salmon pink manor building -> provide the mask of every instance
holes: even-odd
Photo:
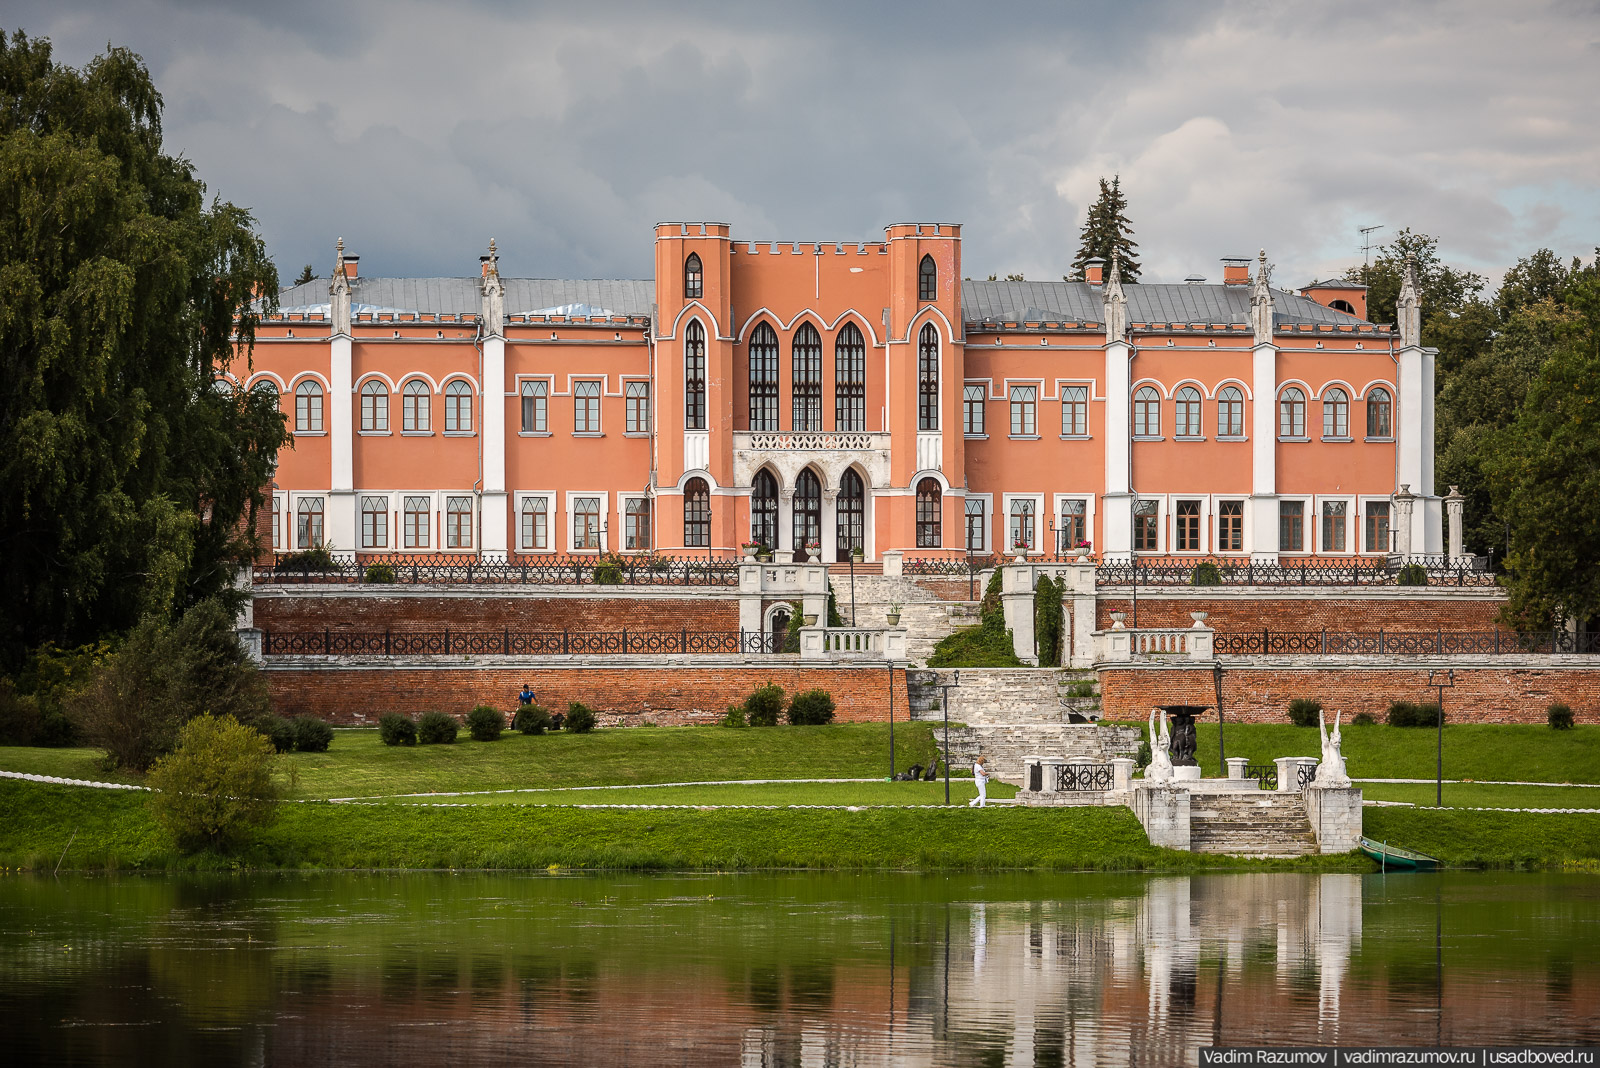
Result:
[[[1433,489],[1433,351],[1420,346],[1416,284],[1408,277],[1396,327],[1368,323],[1362,286],[1319,282],[1295,294],[1269,287],[1264,261],[1225,260],[1222,284],[1121,284],[1115,265],[1091,265],[1086,282],[963,281],[959,225],[894,224],[879,242],[736,241],[726,223],[662,223],[655,230],[655,280],[503,279],[492,242],[476,278],[363,278],[341,242],[332,277],[282,291],[279,310],[262,322],[246,386],[277,390],[295,433],[273,483],[272,545],[283,552],[321,545],[339,553],[510,558],[615,552],[726,557],[752,541],[801,559],[844,560],[857,547],[866,559],[1062,553],[1088,542],[1098,556],[1230,557],[1260,563],[1441,552],[1441,503]]]

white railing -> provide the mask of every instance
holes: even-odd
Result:
[[[906,631],[902,628],[834,628],[808,627],[801,630],[801,659],[840,660],[904,660],[906,656]]]
[[[1190,628],[1159,628],[1137,629],[1115,628],[1111,630],[1094,632],[1095,660],[1099,662],[1108,661],[1127,661],[1137,658],[1180,658],[1194,660],[1211,660],[1214,655],[1214,630],[1197,625]]]
[[[852,432],[809,432],[793,433],[735,432],[733,448],[760,451],[857,451],[889,448],[889,435],[880,433]]]

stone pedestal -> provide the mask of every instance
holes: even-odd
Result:
[[[1248,764],[1248,758],[1227,758],[1226,762],[1227,766],[1227,778],[1231,780],[1242,780],[1245,776],[1245,769]]]
[[[1318,758],[1304,757],[1283,757],[1274,759],[1278,769],[1278,792],[1293,792],[1299,790],[1299,770],[1302,765],[1308,765],[1314,767],[1318,762]]]
[[[1173,767],[1173,781],[1196,781],[1201,779],[1201,768],[1196,765],[1182,765]]]
[[[1113,768],[1113,789],[1117,791],[1129,791],[1132,787],[1132,778],[1135,765],[1135,761],[1129,758],[1113,758],[1110,762]]]
[[[1362,830],[1362,792],[1356,787],[1341,788],[1312,786],[1303,792],[1308,820],[1318,844],[1318,851],[1323,854],[1346,853],[1359,847]]]
[[[1044,757],[1041,762],[1042,766],[1042,779],[1041,794],[1052,797],[1058,794],[1058,786],[1060,775],[1060,768],[1067,762],[1065,758],[1059,757]]]
[[[1153,845],[1189,852],[1191,846],[1190,792],[1183,788],[1153,783],[1147,784],[1141,783],[1133,791],[1133,808]]]

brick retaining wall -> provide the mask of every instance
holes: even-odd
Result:
[[[1596,663],[1570,666],[1481,666],[1481,662],[1408,666],[1334,665],[1314,666],[1256,664],[1225,668],[1223,696],[1227,719],[1249,722],[1287,722],[1287,705],[1294,697],[1319,699],[1328,711],[1341,710],[1346,718],[1367,711],[1381,720],[1392,700],[1431,701],[1435,693],[1425,687],[1429,667],[1455,667],[1456,683],[1445,695],[1447,721],[1466,723],[1546,723],[1546,707],[1555,700],[1569,704],[1578,723],[1600,723],[1600,658],[1589,658]],[[1100,670],[1102,708],[1107,719],[1143,721],[1152,705],[1189,702],[1214,706],[1215,689],[1211,670],[1141,666]]]
[[[1142,628],[1191,627],[1191,612],[1209,612],[1206,624],[1224,634],[1266,629],[1278,631],[1432,631],[1493,631],[1504,599],[1492,591],[1487,596],[1363,598],[1322,596],[1218,596],[1214,597],[1139,595],[1137,626]],[[1132,600],[1124,596],[1109,597],[1101,590],[1096,608],[1099,629],[1111,629],[1111,611],[1126,612],[1125,626],[1133,627]]]
[[[395,665],[381,661],[364,664],[346,662],[269,666],[265,671],[275,711],[281,715],[311,714],[341,725],[370,725],[389,710],[413,715],[434,710],[460,714],[481,703],[510,711],[524,682],[531,684],[543,706],[563,712],[569,701],[581,701],[598,711],[602,725],[644,722],[672,725],[715,722],[725,714],[728,705],[742,702],[756,687],[773,681],[790,694],[815,687],[829,691],[836,703],[836,719],[842,722],[887,721],[889,702],[889,671],[883,666],[802,667],[791,663],[733,663],[709,666],[586,664],[522,666],[486,664]],[[904,670],[894,671],[894,704],[896,720],[906,721],[909,711]]]
[[[467,597],[455,592],[426,591],[413,594],[332,593],[257,595],[253,603],[256,628],[286,632],[346,628],[357,630],[502,630],[605,630],[674,631],[684,628],[700,631],[734,631],[740,629],[737,597],[583,596],[499,596],[474,588]]]

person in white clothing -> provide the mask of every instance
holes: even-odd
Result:
[[[974,764],[973,773],[977,791],[977,797],[969,802],[969,807],[986,807],[986,787],[991,776],[986,767],[986,756],[979,755]]]

